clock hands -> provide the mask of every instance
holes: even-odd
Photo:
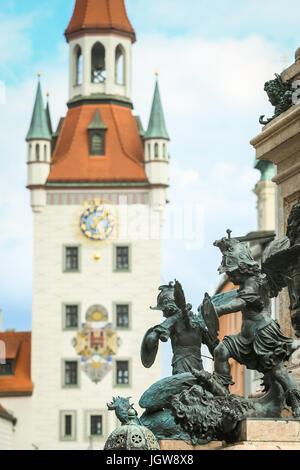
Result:
[[[108,211],[106,211],[108,210],[104,211],[102,215],[99,218],[95,217],[94,218],[94,223],[91,227],[92,229],[96,229],[100,222],[108,215]],[[98,228],[100,232],[100,227],[98,227]]]

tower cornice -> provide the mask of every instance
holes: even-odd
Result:
[[[122,106],[128,108],[133,109],[133,104],[128,98],[117,95],[109,95],[100,93],[98,94],[94,94],[86,96],[78,96],[68,101],[67,105],[69,109],[79,107],[85,105],[100,105],[105,104]]]

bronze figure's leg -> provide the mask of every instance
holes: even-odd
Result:
[[[274,379],[275,379],[279,382],[283,389],[286,394],[286,401],[288,405],[292,408],[294,418],[300,418],[300,392],[299,387],[297,382],[294,378],[288,371],[282,363],[273,369],[271,373]]]

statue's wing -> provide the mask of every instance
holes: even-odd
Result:
[[[179,374],[169,377],[163,379],[153,384],[142,396],[139,402],[139,407],[146,409],[152,409],[156,408],[160,409],[165,408],[171,408],[171,401],[174,396],[182,392],[183,390],[188,389],[197,384],[197,378],[191,373],[182,373],[184,374]]]
[[[201,313],[204,321],[206,325],[209,336],[212,341],[218,341],[219,329],[220,328],[219,323],[219,318],[216,311],[215,307],[210,296],[206,293],[202,304]]]
[[[154,364],[157,354],[159,345],[159,341],[158,339],[154,347],[150,348],[148,346],[147,341],[148,335],[154,331],[155,327],[154,328],[150,328],[146,333],[143,339],[141,347],[141,359],[142,363],[145,368],[149,368]]]
[[[186,307],[186,301],[184,292],[181,284],[176,279],[175,281],[174,292],[174,296],[175,302],[178,308],[180,308],[182,312],[184,312]]]
[[[262,260],[262,271],[267,277],[270,293],[270,297],[277,297],[280,291],[285,287],[286,287],[289,279],[286,268],[293,260],[295,253],[294,254],[295,249],[290,247],[290,241],[287,236],[276,239],[267,246],[264,252]]]

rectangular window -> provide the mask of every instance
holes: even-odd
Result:
[[[71,437],[72,435],[72,415],[65,415],[64,418],[64,433],[65,437]]]
[[[0,376],[13,376],[14,374],[14,360],[12,359],[6,359],[6,363],[5,364],[1,364],[0,362]]]
[[[73,328],[77,328],[78,326],[79,321],[78,320],[78,305],[66,305],[65,308],[65,328],[69,329]]]
[[[119,385],[129,385],[129,365],[128,361],[117,361],[116,364],[116,384]]]
[[[75,441],[76,439],[76,411],[60,411],[60,440],[63,441]]]
[[[100,415],[91,415],[90,418],[90,432],[91,436],[95,436],[99,437],[103,435],[103,427],[102,416]]]
[[[78,384],[78,362],[76,361],[66,361],[65,364],[65,380],[64,382],[65,386],[77,386]]]
[[[117,317],[116,323],[117,327],[122,328],[129,328],[129,305],[117,305],[116,308],[116,319]]]
[[[116,268],[117,270],[128,271],[129,269],[129,247],[124,246],[122,247],[116,247]]]
[[[79,248],[77,247],[65,247],[65,271],[69,272],[72,271],[79,271]]]

